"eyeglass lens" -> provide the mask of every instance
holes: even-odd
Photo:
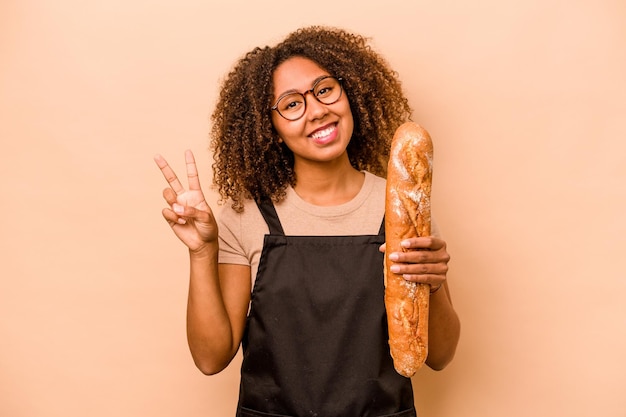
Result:
[[[284,117],[289,120],[295,120],[303,116],[306,110],[306,105],[305,96],[301,93],[295,92],[286,95],[280,98],[276,105],[278,112]],[[310,91],[313,95],[320,103],[329,105],[334,103],[340,98],[342,91],[340,83],[335,77],[327,77],[318,81]]]

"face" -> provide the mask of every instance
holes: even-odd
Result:
[[[276,111],[272,111],[272,122],[281,139],[294,154],[296,165],[303,162],[328,162],[343,158],[347,161],[346,150],[353,132],[354,123],[347,96],[344,91],[339,100],[331,105],[322,104],[313,97],[312,93],[305,94],[306,102],[306,112],[299,120],[291,121],[284,118]],[[314,62],[308,59],[300,57],[293,57],[279,65],[274,72],[273,77],[274,86],[273,101],[285,93],[290,91],[303,92],[311,89],[316,81],[321,77],[329,75],[338,76],[342,74],[330,74]]]

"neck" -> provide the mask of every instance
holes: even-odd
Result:
[[[325,165],[300,163],[295,166],[296,176],[297,181],[294,189],[299,196],[305,201],[311,204],[322,206],[331,206],[343,204],[353,199],[360,191],[364,181],[365,175],[351,166],[346,156],[345,162],[323,164]]]

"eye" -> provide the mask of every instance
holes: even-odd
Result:
[[[278,107],[281,112],[291,112],[296,111],[302,106],[304,101],[302,96],[299,94],[289,94],[289,95],[282,97],[278,104]]]
[[[331,93],[332,89],[332,87],[324,87],[317,92],[317,96],[319,97],[327,95]]]
[[[337,81],[333,78],[329,77],[322,80],[315,87],[315,93],[316,97],[321,98],[326,98],[334,95],[337,85]]]
[[[316,96],[321,97],[323,97],[331,94],[333,90],[334,86],[329,84],[330,83],[324,83],[323,85],[319,86],[318,86],[316,94]]]

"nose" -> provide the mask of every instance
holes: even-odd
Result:
[[[324,117],[328,112],[327,104],[326,105],[318,101],[315,97],[311,91],[307,91],[304,95],[306,102],[306,116],[311,120],[313,120]],[[308,95],[310,92],[312,96],[308,97]]]

